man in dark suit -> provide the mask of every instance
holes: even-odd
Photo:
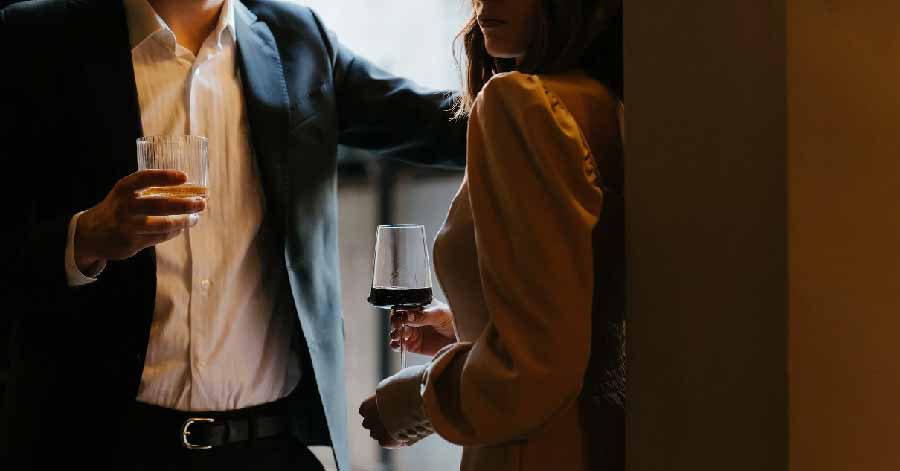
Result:
[[[0,192],[6,205],[0,275],[9,292],[3,312],[16,321],[12,382],[2,416],[2,456],[24,468],[41,468],[57,462],[124,469],[321,469],[306,447],[330,446],[340,470],[349,470],[343,354],[343,324],[339,303],[336,203],[337,146],[343,143],[419,164],[463,166],[465,123],[451,121],[452,99],[383,72],[339,44],[312,11],[295,3],[261,0],[40,0],[13,5],[0,12],[0,104],[0,158],[7,173]],[[152,134],[200,134],[209,137],[210,196],[204,199],[138,197],[145,187],[181,184],[185,175],[169,171],[137,171],[135,139]]]

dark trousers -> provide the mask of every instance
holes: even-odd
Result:
[[[114,469],[141,471],[223,471],[235,470],[272,471],[278,470],[305,471],[325,471],[321,464],[304,444],[289,436],[284,436],[225,446],[210,450],[176,450],[165,453],[154,453],[149,450],[141,450],[139,446],[132,448],[131,456],[120,456],[118,465]]]

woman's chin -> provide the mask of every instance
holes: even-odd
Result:
[[[515,59],[523,56],[525,53],[517,48],[510,47],[499,41],[492,41],[488,38],[485,39],[485,48],[490,56],[497,59]]]

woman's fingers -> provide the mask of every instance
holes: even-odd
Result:
[[[399,328],[390,330],[390,341],[400,341],[401,333],[405,333],[404,338],[408,341],[412,341],[417,339],[423,335],[419,328],[406,327],[405,329]]]
[[[422,343],[424,333],[417,329],[408,328],[407,327],[405,337],[406,350],[416,353],[421,353]],[[400,330],[391,331],[391,337],[389,341],[389,345],[394,351],[399,351],[400,345]]]
[[[396,314],[392,313],[390,319],[391,329],[394,330],[399,329],[404,323],[406,316],[402,314]]]
[[[391,324],[393,328],[397,328],[401,325],[404,324],[411,327],[423,327],[435,325],[441,323],[442,319],[437,316],[430,315],[426,312],[421,310],[411,310],[399,311],[400,310],[392,312],[391,317]]]
[[[407,314],[406,319],[406,323],[408,326],[419,327],[430,325],[428,317],[423,311],[412,311]]]
[[[413,328],[408,326],[404,329],[399,327],[391,330],[390,333],[390,340],[399,340],[401,333],[405,331],[405,338],[408,339],[413,338],[413,336],[418,336],[418,332],[419,328]]]
[[[417,309],[399,308],[395,308],[391,310],[390,319],[392,326],[398,327],[399,325],[406,324],[408,325],[411,319],[418,319],[417,314],[421,314],[422,312],[421,308]]]

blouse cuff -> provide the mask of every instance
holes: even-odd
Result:
[[[402,370],[398,373],[381,381],[378,386],[376,394],[376,399],[379,415],[386,429],[394,439],[410,445],[434,433],[434,429],[425,412],[421,394],[426,369],[426,365],[417,365]]]

